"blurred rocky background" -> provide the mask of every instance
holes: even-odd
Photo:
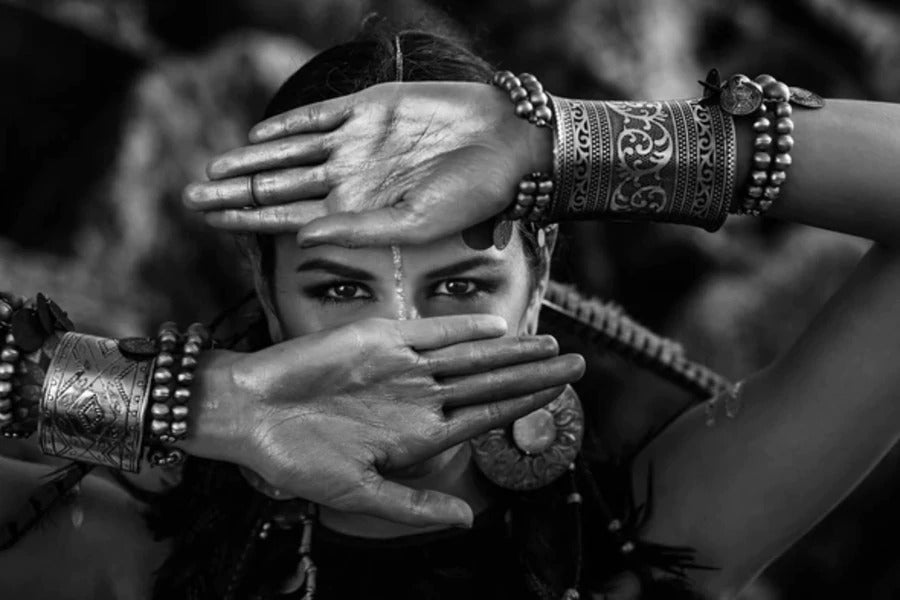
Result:
[[[889,0],[741,0],[530,0],[488,2],[401,0],[0,0],[0,215],[0,287],[27,294],[43,291],[65,306],[83,330],[117,336],[150,332],[162,319],[210,319],[243,296],[250,287],[233,240],[210,231],[179,204],[182,187],[201,176],[211,154],[242,144],[246,133],[279,83],[317,50],[351,38],[372,10],[397,23],[428,23],[465,40],[500,67],[537,72],[551,91],[567,96],[664,99],[697,95],[697,81],[713,65],[723,72],[772,73],[787,81],[831,96],[900,102],[900,9]],[[868,244],[846,236],[767,221],[734,218],[716,235],[674,226],[581,224],[567,227],[554,277],[624,305],[635,317],[682,342],[690,355],[737,379],[763,366],[788,346],[851,269]],[[900,556],[891,543],[900,531],[898,457],[895,451],[835,512],[771,567],[744,598],[765,600],[825,597],[886,599],[900,597]],[[597,354],[590,385],[609,447],[626,450],[691,400],[677,390],[604,354]]]

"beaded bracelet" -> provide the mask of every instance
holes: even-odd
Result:
[[[534,75],[528,73],[524,73],[517,76],[509,71],[499,71],[492,77],[492,84],[508,93],[511,101],[515,104],[515,112],[518,117],[522,118],[539,127],[549,127],[553,119],[552,111],[549,106],[549,98],[544,91],[543,87]]]
[[[209,336],[205,328],[199,323],[192,324],[184,337],[180,336],[176,324],[167,321],[160,327],[157,339],[159,353],[156,359],[156,368],[152,376],[150,436],[151,442],[148,449],[148,459],[153,466],[172,466],[182,463],[185,457],[183,451],[170,445],[186,438],[188,431],[189,400],[191,396],[191,387],[200,352],[208,345]]]
[[[536,172],[525,176],[519,183],[516,197],[512,205],[495,219],[493,237],[495,246],[502,250],[508,243],[512,235],[512,222],[522,219],[538,224],[546,217],[551,204],[554,185],[550,174]],[[508,93],[510,100],[514,103],[516,115],[539,127],[550,127],[553,121],[553,113],[549,105],[550,99],[535,76],[524,72],[518,76],[509,71],[498,71],[492,79],[492,84]]]
[[[792,111],[791,103],[810,109],[822,108],[826,103],[820,96],[802,88],[790,87],[767,74],[760,75],[753,80],[742,74],[731,75],[723,86],[718,86],[717,73],[713,70],[705,83],[701,82],[707,89],[706,98],[713,96],[724,111],[734,116],[755,115],[753,129],[755,133],[753,163],[750,179],[744,198],[735,213],[757,216],[765,213],[779,196],[792,160],[790,153],[794,145]]]

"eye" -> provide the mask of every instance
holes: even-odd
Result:
[[[474,281],[467,279],[448,279],[437,284],[434,289],[434,295],[459,296],[467,296],[476,292],[479,288]]]
[[[347,300],[359,298],[367,298],[371,295],[361,285],[350,283],[342,283],[328,287],[325,291],[325,296],[332,299],[341,300]]]

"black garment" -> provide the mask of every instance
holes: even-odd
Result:
[[[504,510],[492,509],[477,518],[471,530],[455,529],[402,537],[389,540],[374,540],[340,534],[318,526],[313,539],[313,554],[318,571],[317,600],[391,599],[396,600],[445,600],[456,599],[527,600],[536,597],[526,588],[523,569],[518,560],[518,553],[511,543],[504,519]]]

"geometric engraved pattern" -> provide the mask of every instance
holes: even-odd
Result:
[[[652,102],[586,101],[551,97],[556,117],[554,174],[557,200],[550,215],[551,220],[589,219],[598,217],[626,220],[648,220],[698,225],[712,232],[724,222],[734,192],[736,172],[736,142],[733,119],[716,106],[706,107],[693,100]]]
[[[139,470],[143,437],[142,422],[149,395],[149,382],[154,360],[136,361],[122,355],[115,340],[69,332],[62,337],[46,374],[41,402],[38,435],[42,450],[47,454],[133,472]]]

